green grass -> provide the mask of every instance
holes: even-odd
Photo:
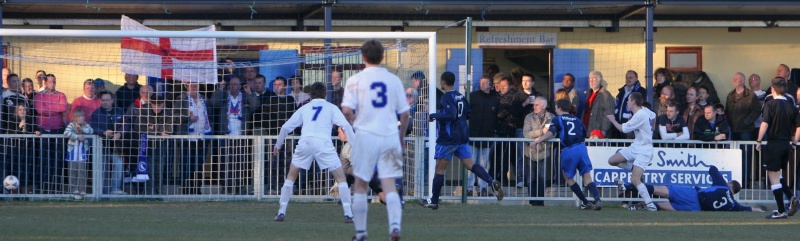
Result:
[[[353,225],[343,223],[341,207],[332,203],[290,203],[285,222],[280,223],[271,221],[277,209],[277,203],[250,202],[178,203],[130,202],[76,203],[19,202],[0,202],[0,225],[3,229],[0,240],[259,240],[348,240],[354,233]],[[800,215],[782,220],[764,220],[765,213],[705,212],[701,213],[628,211],[617,207],[607,207],[601,211],[582,211],[572,207],[548,207],[446,204],[434,211],[409,204],[403,212],[403,240],[727,240],[792,240],[800,223]],[[379,204],[369,204],[369,236],[374,240],[385,240],[388,232],[385,208]]]

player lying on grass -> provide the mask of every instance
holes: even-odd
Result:
[[[743,206],[732,197],[741,190],[741,185],[737,180],[726,181],[715,166],[711,166],[708,172],[711,177],[713,182],[710,187],[702,188],[694,186],[674,185],[657,186],[646,184],[649,193],[665,198],[669,198],[669,201],[656,203],[658,210],[665,211],[742,211],[763,212],[761,208]],[[617,178],[617,184],[620,192],[628,192],[632,195],[635,194],[637,189],[631,184],[624,184]],[[644,209],[644,203],[640,203],[631,207],[632,210],[639,210]]]

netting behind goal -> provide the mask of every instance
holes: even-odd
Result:
[[[310,101],[308,86],[316,82],[324,83],[328,91],[326,100],[340,105],[346,79],[364,69],[359,48],[366,39],[377,38],[385,47],[384,66],[412,86],[408,77],[417,70],[427,74],[435,64],[429,42],[436,39],[433,33],[395,33],[187,32],[4,30],[2,59],[11,73],[3,96],[1,133],[5,135],[0,149],[3,166],[2,175],[14,175],[20,178],[20,188],[5,191],[5,195],[62,200],[91,198],[253,199],[278,195],[298,139],[290,136],[284,147],[274,156],[272,150],[281,125],[300,107]],[[294,189],[296,194],[314,198],[327,198],[334,179],[326,171],[313,164],[309,170],[302,171]],[[409,138],[404,183],[406,190],[413,186],[414,140]],[[331,129],[331,135],[338,152],[344,143],[336,138],[337,130]],[[88,127],[74,124],[80,122],[80,112],[93,133],[87,136]],[[297,128],[291,135],[298,136],[302,130]],[[65,138],[65,131],[69,133],[72,138]]]

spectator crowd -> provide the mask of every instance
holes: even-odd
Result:
[[[105,80],[86,79],[82,86],[83,95],[69,102],[65,94],[57,89],[57,76],[42,70],[36,71],[34,80],[22,77],[5,68],[3,72],[7,89],[3,89],[0,113],[0,134],[66,134],[69,139],[45,138],[35,142],[16,137],[3,139],[1,153],[5,173],[18,175],[29,192],[46,183],[64,182],[59,177],[67,168],[72,174],[72,163],[62,162],[73,157],[71,152],[87,143],[82,135],[93,133],[102,141],[111,172],[110,193],[125,194],[122,188],[123,180],[137,182],[150,178],[162,183],[187,185],[211,158],[218,164],[220,185],[228,187],[230,193],[248,193],[247,185],[252,184],[252,168],[245,156],[254,154],[249,140],[232,138],[210,141],[203,135],[242,136],[278,135],[281,126],[297,109],[311,100],[303,87],[309,85],[299,76],[266,78],[251,66],[235,74],[233,69],[222,70],[218,84],[176,83],[168,94],[155,94],[152,86],[140,84],[137,74],[125,74],[125,83],[114,92],[105,89]],[[547,104],[563,98],[571,101],[573,113],[587,126],[585,136],[591,138],[633,138],[617,131],[606,116],[613,115],[618,123],[626,123],[632,115],[626,104],[631,93],[648,94],[635,70],[626,71],[624,84],[613,97],[600,71],[590,71],[588,81],[589,89],[580,94],[575,87],[575,77],[568,73],[561,77],[563,88],[555,91],[553,98],[548,98],[534,88],[535,76],[517,68],[504,75],[496,65],[490,65],[480,79],[479,88],[468,96],[471,109],[470,137],[536,138],[546,131],[554,112]],[[657,114],[653,139],[714,141],[729,140],[754,141],[761,121],[761,109],[765,102],[771,100],[770,89],[761,89],[761,76],[756,74],[733,73],[731,83],[733,89],[722,104],[714,85],[705,73],[682,73],[660,68],[653,74],[653,103],[644,104]],[[495,177],[541,196],[550,175],[544,163],[558,154],[541,144],[531,147],[524,142],[472,142],[475,163],[495,170]],[[407,133],[425,123],[427,97],[423,95],[427,81],[423,72],[417,71],[408,77],[411,87],[405,91],[412,118]],[[338,106],[343,96],[342,72],[334,69],[328,86],[328,101]],[[786,98],[797,104],[797,86],[788,66],[782,64],[777,67],[775,76],[788,81]],[[469,176],[468,195],[488,195],[486,183]],[[175,142],[152,136],[189,135]],[[143,171],[137,161],[145,152],[149,166]],[[753,170],[751,158],[744,157],[742,164],[745,170]],[[85,165],[75,169],[76,175],[85,179]],[[76,113],[82,115],[88,126],[76,122]],[[749,184],[751,171],[745,171],[743,183]],[[508,169],[513,174],[514,180],[505,180]],[[86,190],[70,189],[80,195]],[[443,93],[437,90],[436,102]]]

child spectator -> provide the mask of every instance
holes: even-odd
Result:
[[[90,125],[86,122],[84,111],[81,109],[75,109],[72,115],[72,120],[67,126],[64,135],[69,139],[66,160],[68,162],[69,176],[69,185],[74,199],[81,200],[86,193],[87,173],[87,146],[85,135],[92,134],[93,130]]]
[[[590,139],[605,139],[602,133],[603,132],[598,129],[596,129],[590,132],[589,140]]]
[[[714,105],[715,111],[715,113],[724,117],[727,119],[728,119],[728,116],[725,112],[725,106],[720,103]]]

